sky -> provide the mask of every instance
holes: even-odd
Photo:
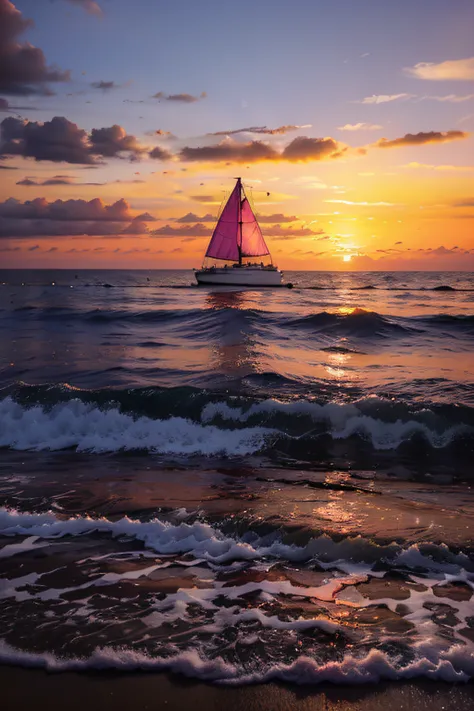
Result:
[[[255,209],[274,262],[283,269],[398,270],[474,270],[474,0],[241,0],[237,3],[203,0],[0,0],[0,268],[199,268],[221,205],[240,175]]]

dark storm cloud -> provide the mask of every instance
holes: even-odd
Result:
[[[206,98],[207,96],[206,92],[202,92],[199,96],[192,95],[187,93],[181,93],[168,95],[163,92],[157,92],[152,98],[174,102],[187,103],[194,103]]]
[[[48,67],[42,50],[28,43],[21,44],[18,39],[26,30],[33,26],[33,21],[24,18],[21,12],[8,0],[0,0],[0,93],[11,95],[29,95],[34,94],[49,95],[53,93],[48,85],[55,82],[66,82],[70,80],[70,75],[68,71],[63,71],[56,67]]]
[[[470,134],[469,133],[457,130],[451,130],[446,132],[431,131],[429,132],[420,132],[416,134],[406,134],[405,136],[391,140],[383,138],[376,142],[373,146],[383,148],[399,147],[415,145],[420,145],[434,143],[441,143],[468,138]]]
[[[243,133],[247,133],[271,135],[283,135],[290,132],[305,128],[309,128],[312,126],[308,125],[285,125],[274,128],[269,128],[266,126],[256,126],[237,129],[226,131],[220,131],[206,134],[210,136],[218,136],[235,135]]]
[[[0,155],[14,155],[33,158],[37,161],[67,162],[74,164],[95,164],[98,156],[109,157],[121,157],[126,153],[130,159],[136,159],[148,149],[140,145],[135,137],[127,134],[123,128],[117,125],[105,128],[93,129],[89,135],[75,124],[64,117],[57,117],[43,123],[29,121],[8,116],[0,124],[1,132]]]

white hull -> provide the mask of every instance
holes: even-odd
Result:
[[[282,286],[282,273],[277,269],[272,269],[257,267],[244,267],[234,268],[223,268],[203,269],[195,272],[196,279],[198,284],[207,285],[253,286],[255,287],[272,286]]]

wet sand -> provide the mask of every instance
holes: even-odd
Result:
[[[6,711],[29,711],[33,708],[46,708],[50,711],[82,711],[86,708],[117,711],[132,709],[136,711],[162,709],[173,711],[195,708],[213,711],[224,708],[228,711],[255,711],[265,709],[276,711],[385,711],[389,709],[400,711],[447,711],[451,709],[458,711],[471,711],[474,706],[474,684],[454,685],[428,681],[400,682],[360,687],[338,687],[326,685],[315,687],[270,684],[232,688],[207,684],[172,675],[158,674],[121,674],[109,673],[82,674],[70,673],[52,674],[37,670],[0,666],[0,685],[2,689],[2,708]]]

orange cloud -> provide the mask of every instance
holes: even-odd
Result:
[[[382,138],[373,145],[374,147],[387,148],[427,144],[432,143],[441,143],[468,138],[470,134],[459,130],[451,130],[446,132],[439,132],[435,131],[425,132],[420,132],[416,134],[406,134],[405,136],[391,140]]]
[[[439,63],[420,62],[413,67],[405,68],[405,72],[413,77],[426,80],[459,80],[466,81],[474,79],[474,57],[455,60],[449,60]]]
[[[311,138],[302,136],[294,139],[280,152],[268,144],[258,141],[252,141],[245,143],[239,143],[229,138],[216,145],[197,147],[184,147],[178,155],[182,161],[198,161],[247,163],[263,161],[279,161],[302,162],[340,157],[348,148],[332,138]]]

